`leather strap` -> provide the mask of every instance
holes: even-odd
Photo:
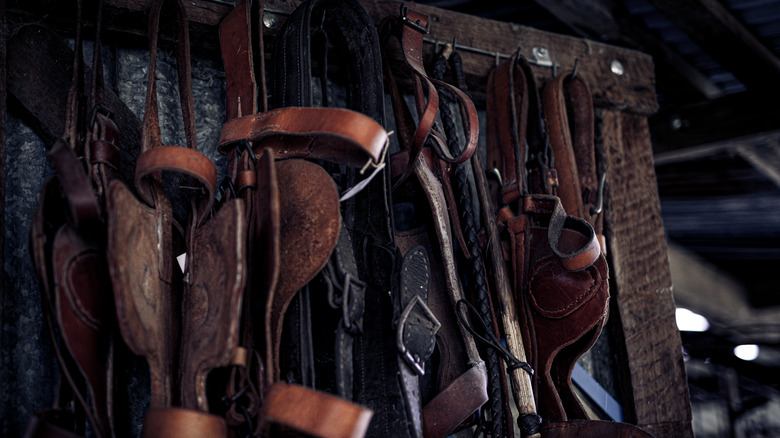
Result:
[[[276,138],[274,150],[277,158],[314,158],[326,160],[358,168],[362,168],[369,164],[379,164],[387,139],[387,134],[379,124],[367,116],[351,110],[331,108],[286,107],[255,115],[243,117],[226,122],[223,127],[219,143],[220,150],[225,151],[232,144],[243,141],[258,142],[267,138]]]
[[[365,434],[372,417],[372,412],[337,397],[319,391],[315,391],[296,385],[290,385],[277,382],[268,390],[263,407],[261,429],[265,437],[274,431],[273,426],[281,426],[282,430],[304,433],[308,436],[342,438],[362,438]]]
[[[393,298],[395,312],[396,342],[399,353],[398,357],[401,383],[404,389],[405,405],[408,413],[410,432],[412,436],[422,437],[422,412],[419,377],[425,374],[425,363],[433,352],[436,338],[435,336],[441,324],[427,305],[430,280],[430,267],[426,250],[420,245],[409,250],[398,260],[399,266],[397,270],[398,279],[393,289]]]
[[[603,219],[601,212],[601,206],[603,195],[603,172],[599,174],[594,143],[594,112],[590,88],[584,78],[573,71],[550,80],[545,86],[543,92],[544,114],[552,148],[557,158],[556,168],[559,178],[558,194],[565,210],[570,214],[587,220],[600,236]]]
[[[198,438],[211,438],[228,437],[228,432],[226,424],[223,418],[203,412],[188,409],[152,407],[147,413],[144,422],[144,426],[141,436],[143,438],[165,438],[175,436]]]
[[[432,138],[432,144],[440,158],[449,163],[462,163],[468,160],[476,149],[479,123],[476,111],[470,99],[463,91],[445,82],[428,76],[425,70],[422,57],[423,36],[429,32],[429,17],[425,14],[411,9],[406,5],[402,5],[400,16],[381,25],[385,40],[391,37],[397,38],[401,44],[402,56],[410,70],[419,122],[415,126],[413,134],[404,133],[399,138],[404,139],[402,146],[410,152],[409,165],[413,166],[432,132],[439,105],[439,97],[435,85],[446,89],[454,95],[464,117],[465,132],[467,133],[466,144],[462,152],[455,155],[440,138]],[[394,183],[396,187],[412,174],[413,169],[408,167]],[[397,121],[409,118],[405,116],[399,117],[397,112]],[[398,92],[391,92],[391,96],[398,97]],[[387,75],[392,78],[392,72]]]

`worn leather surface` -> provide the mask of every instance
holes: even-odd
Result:
[[[277,176],[283,189],[279,191],[280,214],[280,274],[274,298],[266,310],[271,319],[272,343],[276,351],[274,358],[269,365],[274,369],[274,381],[280,380],[280,374],[278,357],[283,318],[294,294],[315,276],[324,266],[337,243],[341,220],[339,208],[339,197],[335,184],[329,174],[321,167],[316,164],[302,160],[289,160],[276,163]]]
[[[195,410],[166,407],[151,407],[145,416],[142,438],[167,438],[171,437],[216,438],[228,437],[228,428],[223,418],[203,412]]]

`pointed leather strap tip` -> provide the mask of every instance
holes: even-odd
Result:
[[[361,113],[345,109],[329,108],[286,107],[260,114],[242,117],[228,121],[223,126],[219,144],[220,153],[226,153],[230,145],[240,141],[256,142],[271,137],[279,137],[280,141],[274,143],[273,148],[277,158],[318,158],[354,167],[361,168],[369,163],[376,165],[380,163],[388,137],[384,128],[371,118]]]

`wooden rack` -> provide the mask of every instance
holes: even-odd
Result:
[[[655,177],[647,117],[657,110],[652,59],[645,54],[596,42],[546,32],[520,25],[494,21],[426,6],[409,3],[414,8],[429,15],[431,20],[425,55],[430,58],[438,45],[456,41],[477,107],[484,105],[484,90],[487,77],[497,60],[518,51],[531,61],[539,84],[577,64],[579,74],[587,78],[593,92],[598,116],[597,135],[606,157],[605,231],[608,241],[612,299],[611,322],[618,347],[615,352],[617,375],[612,377],[619,383],[625,419],[660,437],[692,437],[691,412],[680,337],[675,324],[671,279]],[[50,40],[44,33],[32,31],[25,42],[8,46],[8,91],[22,104],[41,137],[52,138],[62,132],[64,103],[70,82],[68,70],[71,59],[58,59],[49,47],[63,42]],[[192,0],[186,3],[192,20],[193,49],[211,51],[218,57],[217,26],[232,7],[227,1]],[[147,0],[106,0],[109,39],[122,37],[124,42],[145,38]],[[120,144],[125,159],[131,160],[139,153],[131,146],[140,144],[140,122],[117,97],[111,105],[124,136]],[[268,45],[286,17],[301,1],[296,0],[267,0],[265,21]],[[401,2],[360,0],[375,21],[399,13]],[[50,20],[66,29],[75,23],[59,17],[68,17],[67,2],[44,1]],[[8,16],[23,19],[40,16],[40,7],[8,1]]]

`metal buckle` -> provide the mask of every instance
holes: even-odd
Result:
[[[406,307],[402,313],[398,323],[397,334],[397,346],[402,358],[416,371],[418,375],[425,375],[424,364],[426,358],[419,357],[419,354],[412,354],[404,343],[404,338],[405,332],[404,328],[409,316],[416,305],[419,305],[423,310],[423,315],[431,322],[433,327],[431,336],[435,336],[441,324],[419,295],[415,295]]]
[[[407,13],[409,9],[407,5],[403,4],[401,7],[401,17],[403,22],[414,29],[424,34],[428,34],[430,29],[430,22],[425,26],[422,25],[419,20],[414,21],[407,17]]]

